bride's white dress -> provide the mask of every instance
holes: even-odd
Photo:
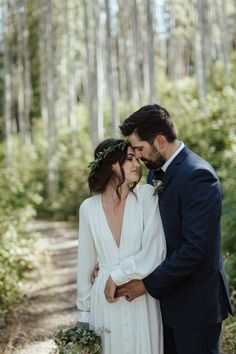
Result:
[[[153,187],[149,185],[135,187],[136,196],[131,193],[127,197],[124,214],[121,235],[120,246],[118,247],[114,239],[108,224],[101,200],[101,195],[96,195],[85,200],[80,207],[80,217],[77,286],[78,293],[77,306],[80,311],[88,311],[90,327],[102,333],[103,354],[163,354],[163,335],[162,322],[159,302],[147,294],[141,296],[129,303],[123,296],[116,303],[108,303],[104,295],[105,284],[110,274],[118,286],[132,279],[141,279],[149,274],[162,262],[166,254],[166,247],[164,233],[158,206],[158,196],[153,196]],[[91,285],[90,276],[98,260],[99,266],[99,273],[93,286]]]

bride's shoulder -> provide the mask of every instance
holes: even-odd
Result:
[[[137,195],[141,197],[141,198],[145,198],[149,196],[153,195],[154,191],[154,187],[152,185],[148,184],[145,184],[141,185],[137,185],[136,187],[136,191]]]
[[[98,196],[100,195],[93,195],[95,196],[90,196],[92,197],[87,198],[82,202],[80,206],[80,210],[86,211],[87,210],[89,211],[93,205],[97,204],[98,200]]]

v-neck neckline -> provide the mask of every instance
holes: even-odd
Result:
[[[122,222],[121,223],[120,240],[119,245],[117,244],[114,236],[110,226],[108,220],[105,210],[103,206],[102,198],[102,194],[99,195],[100,204],[105,221],[108,229],[110,233],[110,235],[117,249],[120,249],[122,241],[123,228],[125,219],[126,211],[127,202],[130,194],[130,192],[127,196],[125,203],[123,214]]]

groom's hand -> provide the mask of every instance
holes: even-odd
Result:
[[[145,294],[147,292],[146,288],[145,288],[142,280],[133,280],[121,286],[117,287],[115,295],[115,297],[125,296],[126,298],[129,302],[135,299],[135,298]]]
[[[92,286],[93,285],[98,275],[99,269],[99,265],[97,262],[92,272],[90,278]]]

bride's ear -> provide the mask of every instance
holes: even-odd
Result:
[[[119,175],[120,171],[120,167],[118,162],[114,163],[111,167],[112,171],[118,175]]]

